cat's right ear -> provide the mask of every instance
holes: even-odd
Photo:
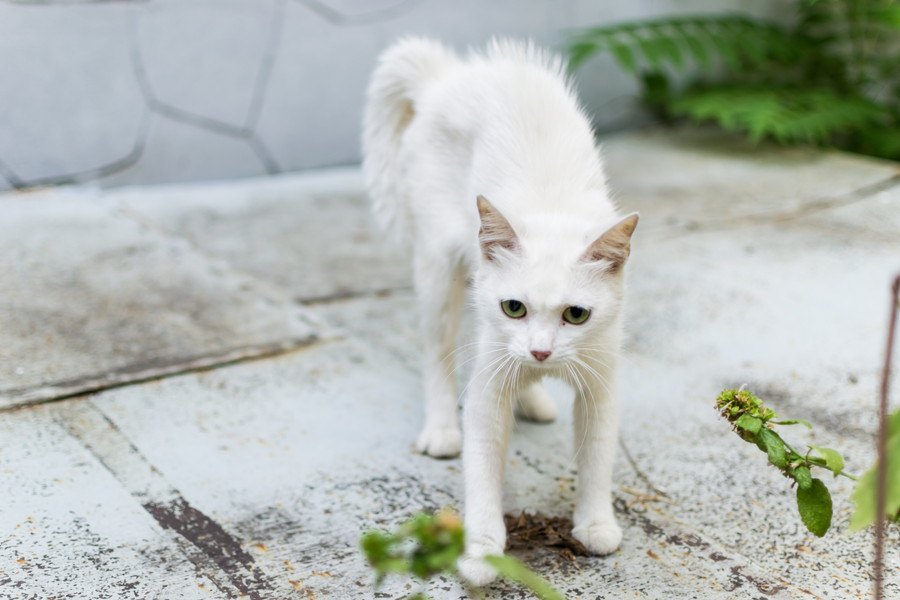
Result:
[[[500,248],[510,251],[515,251],[518,247],[518,239],[516,233],[506,219],[484,196],[478,195],[477,203],[481,224],[479,235],[479,241],[483,256],[488,260],[494,260],[496,250]]]

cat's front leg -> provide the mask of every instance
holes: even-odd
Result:
[[[578,472],[576,506],[573,520],[574,524],[573,535],[593,553],[600,555],[610,554],[618,548],[622,539],[622,531],[615,519],[612,504],[612,476],[618,430],[618,414],[614,389],[614,367],[597,366],[583,370],[581,379],[584,384],[577,394],[574,409],[574,432]]]
[[[464,407],[464,438],[463,461],[465,485],[465,505],[466,551],[458,566],[460,573],[465,580],[477,586],[485,585],[496,579],[496,571],[482,560],[484,556],[504,553],[506,534],[502,505],[502,486],[507,447],[512,415],[512,398],[500,392],[503,387],[494,381],[503,374],[494,377],[489,373],[481,373],[470,384]],[[477,366],[475,372],[484,371],[484,366]]]
[[[415,443],[416,450],[434,457],[445,458],[455,457],[459,454],[462,441],[457,408],[458,402],[455,375],[456,354],[455,349],[456,335],[465,294],[465,275],[460,264],[453,261],[451,252],[426,253],[424,249],[416,255],[415,268],[416,295],[419,302],[423,340],[423,372],[425,403],[425,423]]]

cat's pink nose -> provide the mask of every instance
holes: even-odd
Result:
[[[548,358],[551,354],[551,351],[544,351],[532,350],[531,353],[537,361],[542,362]]]

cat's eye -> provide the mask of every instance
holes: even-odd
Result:
[[[524,317],[527,311],[525,306],[521,301],[515,300],[505,300],[501,302],[501,307],[503,311],[508,317],[516,319]]]
[[[591,310],[578,306],[570,306],[565,309],[562,316],[564,321],[571,324],[578,325],[584,323],[589,318]]]

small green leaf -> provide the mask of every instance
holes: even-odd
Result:
[[[814,446],[809,447],[813,449],[825,460],[825,467],[833,472],[836,477],[844,468],[844,460],[840,453],[835,450],[829,448]]]
[[[756,435],[762,429],[763,423],[761,419],[752,416],[748,414],[742,414],[735,422],[735,426]]]
[[[799,466],[791,471],[791,475],[797,483],[800,488],[807,489],[812,485],[813,479],[809,468],[805,466]]]
[[[809,429],[812,429],[812,425],[809,421],[802,419],[788,419],[784,420],[772,421],[773,424],[782,425],[793,425],[798,424],[803,425]]]
[[[770,463],[779,468],[784,468],[787,464],[787,458],[784,443],[777,433],[767,428],[762,428],[757,436],[757,443],[767,454]]]
[[[495,568],[502,577],[525,586],[543,600],[565,600],[564,596],[559,592],[545,579],[531,570],[514,557],[506,555],[489,555],[484,557],[485,562]]]
[[[797,491],[797,505],[802,521],[809,531],[818,537],[823,537],[831,525],[833,507],[831,496],[826,486],[819,478],[812,480],[811,485],[806,488],[798,486]]]

